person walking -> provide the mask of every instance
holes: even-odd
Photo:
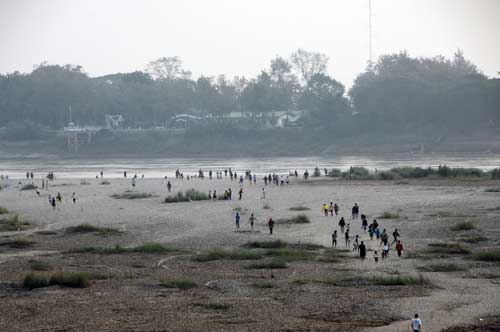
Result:
[[[271,236],[273,233],[274,223],[275,223],[271,217],[270,217],[268,221],[268,225]]]
[[[169,194],[171,191],[172,185],[170,181],[168,181],[167,183],[167,187]]]
[[[420,319],[418,314],[416,313],[411,321],[410,325],[412,330],[412,332],[419,332],[423,331],[421,329],[422,323]]]
[[[345,241],[346,247],[349,247],[350,245],[349,230],[346,230],[345,233]]]
[[[250,225],[251,227],[252,232],[253,230],[254,224],[257,219],[254,215],[253,212],[249,218]]]
[[[239,230],[240,224],[240,216],[239,212],[236,212],[235,218],[236,228],[238,228]]]
[[[391,245],[398,242],[398,240],[401,235],[399,233],[397,227],[394,232],[392,234],[394,239],[392,243],[391,244]]]
[[[337,230],[335,230],[332,235],[332,247],[335,247],[336,249],[337,243]]]
[[[336,216],[337,216],[339,211],[339,207],[337,203],[335,203],[334,206],[334,211]]]
[[[239,200],[243,199],[242,198],[243,193],[243,189],[241,188],[240,187],[239,194]]]
[[[74,191],[72,194],[72,200],[75,205],[76,203],[77,198],[76,200],[76,194]]]
[[[339,224],[342,234],[344,231],[345,225],[346,225],[345,221],[343,217],[341,217],[341,219],[340,219],[338,224]]]
[[[359,254],[361,259],[364,260],[366,256],[366,247],[363,241],[360,242],[362,243],[360,243],[358,248],[359,250]]]
[[[401,257],[402,255],[403,246],[400,240],[398,240],[396,245],[396,249],[398,257]]]

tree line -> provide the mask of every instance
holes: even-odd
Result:
[[[325,54],[299,49],[287,57],[276,56],[256,78],[234,77],[230,79],[223,75],[216,77],[199,76],[196,80],[177,57],[166,57],[150,62],[143,71],[113,74],[99,77],[90,77],[81,66],[40,64],[30,73],[15,72],[0,76],[0,127],[17,128],[42,128],[59,129],[69,123],[68,109],[71,105],[73,122],[90,125],[104,125],[104,114],[122,114],[128,127],[146,127],[164,125],[173,115],[183,113],[208,113],[215,117],[223,117],[234,111],[247,113],[249,117],[265,115],[275,111],[300,110],[305,111],[301,123],[304,128],[315,128],[318,132],[344,136],[355,135],[361,132],[412,132],[424,135],[431,133],[460,133],[500,127],[500,80],[488,78],[458,50],[451,60],[441,56],[429,58],[415,58],[404,52],[381,56],[375,63],[369,63],[364,72],[360,73],[349,91],[326,71],[329,59]],[[254,125],[250,120],[248,126]]]

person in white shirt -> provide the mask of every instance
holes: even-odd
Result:
[[[415,314],[415,318],[411,320],[411,324],[412,332],[421,332],[421,326],[422,324],[418,314]]]

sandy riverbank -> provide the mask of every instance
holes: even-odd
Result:
[[[111,179],[109,185],[101,185],[101,180],[93,179],[85,186],[75,179],[62,179],[51,182],[49,191],[42,190],[39,198],[34,191],[18,191],[14,180],[0,192],[0,204],[33,225],[25,231],[0,234],[5,238],[23,238],[34,242],[30,248],[18,249],[0,246],[0,293],[2,297],[0,326],[2,331],[124,331],[216,330],[221,331],[279,330],[288,331],[400,331],[407,328],[407,320],[416,312],[420,313],[427,331],[438,331],[451,326],[474,323],[478,318],[500,313],[500,269],[498,265],[471,260],[463,255],[425,255],[429,244],[439,242],[461,243],[471,251],[497,249],[500,239],[499,214],[500,194],[484,192],[486,188],[500,187],[498,181],[476,181],[432,180],[393,182],[347,182],[320,178],[309,181],[293,180],[289,186],[266,186],[266,200],[260,199],[261,183],[254,186],[245,181],[243,200],[162,204],[167,192],[165,179],[139,179],[135,188],[126,179]],[[194,254],[214,248],[237,248],[248,241],[268,241],[278,239],[292,243],[312,243],[330,247],[332,230],[337,229],[338,217],[324,217],[320,212],[321,203],[337,201],[351,226],[352,237],[358,233],[369,249],[380,250],[379,243],[360,230],[360,221],[350,221],[350,207],[357,201],[370,220],[387,212],[398,214],[398,218],[378,220],[390,233],[398,227],[405,247],[404,258],[400,259],[393,254],[385,261],[375,265],[370,250],[367,261],[361,261],[352,253],[337,263],[298,260],[288,263],[288,268],[274,271],[245,269],[248,262],[221,260],[201,263],[190,259]],[[51,287],[28,291],[21,287],[23,275],[30,271],[30,259],[45,260],[57,269],[122,273],[129,277],[96,281],[90,288],[78,289]],[[460,272],[422,272],[434,286],[363,286],[343,287],[307,281],[353,275],[357,277],[369,275],[417,275],[423,266],[454,263],[464,267]],[[140,253],[115,255],[69,254],[68,250],[88,246],[136,246],[146,242],[156,242],[171,245],[183,251],[172,254],[148,254]],[[231,187],[237,199],[238,182],[225,179],[221,180],[172,180],[174,192],[194,188],[203,192],[216,189],[219,194]],[[68,235],[64,229],[84,223],[121,230],[122,234],[103,237],[95,234]],[[158,285],[159,280],[166,277],[190,278],[199,286],[186,291],[166,289]],[[309,216],[311,224],[277,224],[273,235],[268,235],[267,218],[284,219],[303,213]],[[110,197],[129,190],[154,194],[146,199],[117,199]],[[62,193],[63,201],[55,211],[49,206],[46,195]],[[475,230],[451,231],[453,224],[468,220],[474,222]],[[234,224],[235,208],[243,210],[241,229],[236,231]],[[258,221],[253,233],[247,221],[250,213],[255,213]],[[460,242],[471,236],[486,238],[478,243]],[[255,282],[268,282],[273,286],[265,290],[255,286]],[[308,211],[299,212],[289,211],[294,206],[310,207]],[[214,302],[224,304],[224,309],[209,306]],[[77,196],[77,204],[70,202],[73,191]],[[345,247],[340,235],[339,248]]]

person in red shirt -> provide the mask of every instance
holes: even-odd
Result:
[[[403,245],[402,245],[400,240],[398,240],[396,246],[396,250],[399,258],[400,256],[401,258],[403,247]]]

